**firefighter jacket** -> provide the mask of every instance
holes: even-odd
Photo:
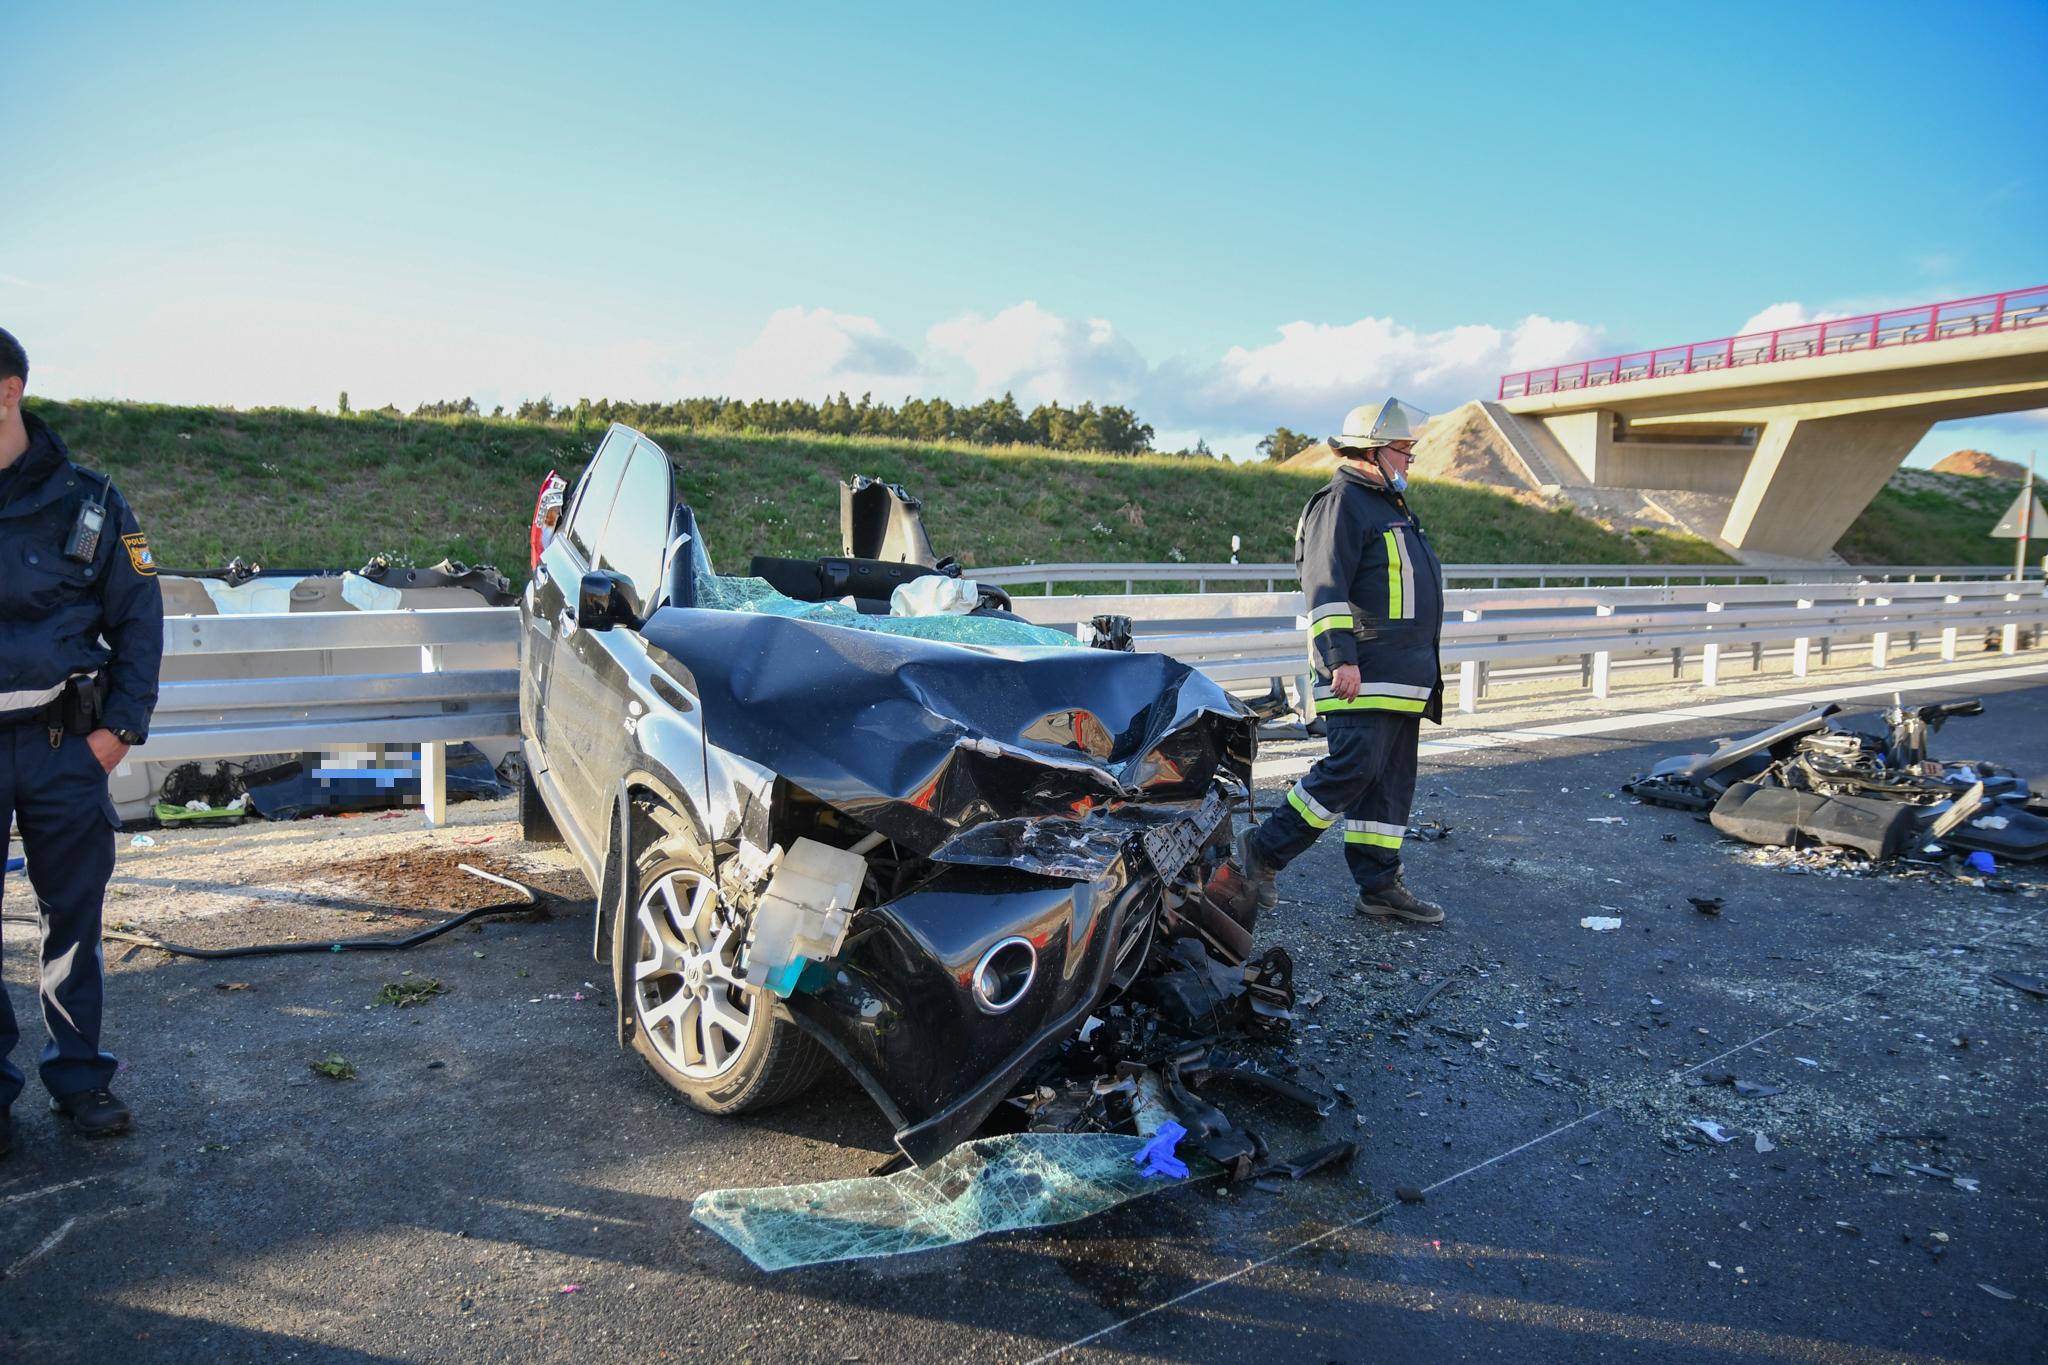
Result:
[[[1402,495],[1345,462],[1305,506],[1297,528],[1295,560],[1306,604],[1316,714],[1332,718],[1378,711],[1411,714],[1441,720],[1442,687],[1439,651],[1443,609],[1443,579],[1440,561]],[[1362,673],[1359,695],[1349,702],[1337,698],[1330,684],[1336,667],[1354,663]]]
[[[72,464],[61,440],[36,416],[24,413],[30,446],[0,481],[0,725],[33,718],[56,697],[68,679],[104,671],[106,695],[100,724],[146,735],[156,702],[163,643],[163,602],[150,549],[132,511],[106,478]],[[67,541],[88,498],[104,509],[104,522],[89,560],[75,559],[65,553]]]

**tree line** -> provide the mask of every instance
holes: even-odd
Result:
[[[972,405],[957,405],[945,399],[906,398],[899,406],[877,401],[868,393],[855,400],[843,391],[819,404],[804,399],[744,400],[719,397],[693,398],[660,403],[585,399],[558,406],[547,396],[518,404],[510,413],[498,406],[488,416],[584,428],[619,422],[642,429],[679,428],[706,431],[810,432],[994,445],[1023,444],[1059,450],[1135,454],[1153,452],[1154,428],[1126,407],[1085,402],[1070,408],[1056,402],[1040,404],[1026,413],[1010,393]],[[422,403],[411,414],[418,417],[460,418],[485,416],[472,398]],[[1211,454],[1199,441],[1197,450],[1174,453],[1207,456]],[[347,394],[342,393],[337,410],[349,413]]]
[[[1155,452],[1153,427],[1126,407],[1085,402],[1069,409],[1056,402],[1040,404],[1026,414],[1010,392],[968,407],[940,399],[907,398],[899,405],[877,402],[866,392],[855,402],[843,391],[819,404],[800,399],[742,400],[721,397],[691,398],[662,403],[582,399],[558,406],[547,396],[520,403],[510,413],[498,405],[487,416],[585,429],[618,422],[641,429],[676,428],[704,431],[808,432],[992,445],[1022,444],[1057,450],[1125,454],[1158,453],[1201,459],[1222,458],[1199,438],[1192,448]],[[1319,438],[1281,426],[1255,445],[1264,460],[1278,464],[1318,442]],[[473,398],[420,403],[410,415],[429,418],[485,418]],[[352,412],[345,390],[336,404],[339,414]],[[406,415],[390,405],[375,411],[393,417]]]

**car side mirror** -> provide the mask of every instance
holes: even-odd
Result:
[[[594,571],[585,574],[580,581],[576,612],[576,623],[580,629],[600,631],[622,626],[637,630],[642,623],[633,610],[629,593],[631,581],[613,571]]]

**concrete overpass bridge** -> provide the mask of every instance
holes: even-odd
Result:
[[[1821,559],[1937,421],[2048,407],[2048,286],[1573,363],[1502,377],[1496,402],[1483,405],[1538,483],[1572,489],[1682,490],[1715,508],[1727,500],[1718,538],[1748,555]]]

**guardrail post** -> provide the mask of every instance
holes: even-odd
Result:
[[[2003,626],[2001,633],[2001,654],[2010,656],[2018,652],[2019,623],[2009,622]],[[2004,600],[2010,603],[2016,603],[2021,600],[2019,593],[2004,593]]]
[[[1793,676],[1803,678],[1808,676],[1811,641],[1810,637],[1802,636],[1794,639],[1793,658]],[[1797,599],[1796,606],[1798,610],[1811,610],[1815,604],[1814,599]]]
[[[1941,658],[1943,662],[1952,663],[1956,661],[1959,630],[1954,626],[1945,626],[1942,631]],[[1958,594],[1945,595],[1943,601],[1945,605],[1959,604],[1962,599]]]
[[[1718,687],[1718,667],[1720,644],[1713,642],[1703,645],[1701,688],[1712,689]],[[1723,609],[1723,604],[1718,602],[1710,602],[1704,605],[1708,613],[1720,613]]]
[[[419,753],[422,805],[427,825],[435,827],[445,825],[447,818],[446,745],[440,742],[421,743]],[[421,672],[430,674],[444,671],[444,645],[420,645]]]
[[[1885,628],[1873,632],[1871,648],[1871,668],[1876,669],[1884,669],[1888,663],[1888,652],[1890,631]],[[1884,597],[1874,598],[1874,604],[1880,606],[1890,606],[1892,599]]]
[[[1591,687],[1593,697],[1603,700],[1608,698],[1610,690],[1611,652],[1604,649],[1595,652],[1592,656]],[[1611,617],[1616,609],[1611,605],[1598,605],[1595,609],[1596,617]]]
[[[1459,694],[1458,709],[1462,714],[1475,714],[1482,686],[1482,664],[1480,660],[1468,659],[1459,664]],[[1470,609],[1461,611],[1461,620],[1466,623],[1476,622],[1482,619],[1483,611]]]

